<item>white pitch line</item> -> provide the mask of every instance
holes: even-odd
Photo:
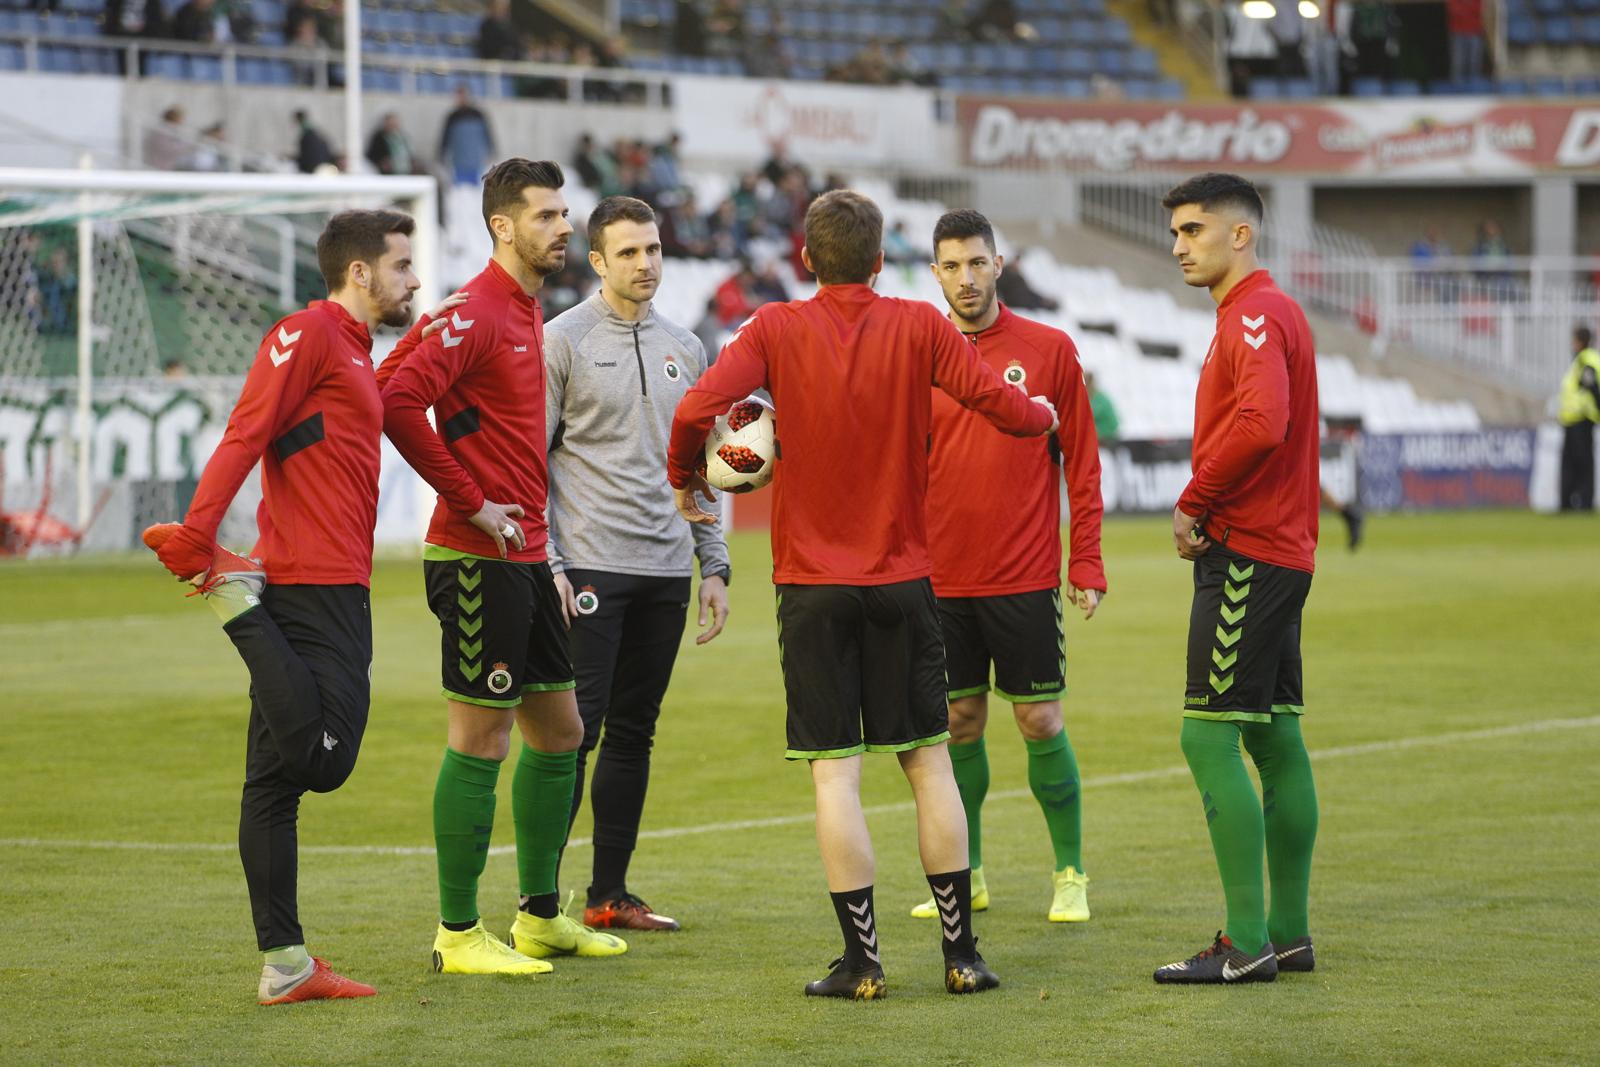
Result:
[[[1550,719],[1497,727],[1414,736],[1314,750],[1309,754],[1314,761],[1381,754],[1421,747],[1446,747],[1466,743],[1561,730],[1574,730],[1600,726],[1600,715]],[[0,838],[0,848],[47,848],[71,850],[232,853],[238,849],[235,843],[178,843]],[[809,824],[815,815],[808,813],[639,831],[641,839],[666,839],[697,835]],[[430,857],[436,853],[432,846],[312,845],[299,849],[304,854]],[[1098,788],[1187,776],[1190,772],[1186,764],[1086,778],[1082,786]],[[914,811],[913,801],[865,807],[868,815]],[[1008,790],[988,794],[991,801],[1031,797],[1030,790]],[[514,846],[504,845],[489,849],[491,855],[514,854]],[[569,840],[568,848],[584,847],[593,843],[589,837]]]

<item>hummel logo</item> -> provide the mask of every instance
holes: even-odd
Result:
[[[868,906],[868,901],[863,900],[859,906],[847,904],[848,909],[858,915],[864,915]]]
[[[280,352],[276,345],[271,345],[269,352],[269,356],[275,366],[281,366],[290,359],[294,350],[290,348]]]
[[[301,336],[303,331],[295,331],[291,333],[287,331],[286,327],[280,326],[278,333],[279,342],[286,347],[292,346]]]
[[[1247,331],[1244,336],[1244,341],[1258,351],[1267,338],[1263,327],[1267,317],[1263,314],[1252,319],[1241,314],[1241,321]],[[1248,331],[1259,331],[1254,334]]]
[[[475,320],[465,320],[460,317],[459,312],[454,312],[451,317],[451,323],[459,331],[463,331],[471,328],[474,324]]]
[[[940,897],[948,900],[952,897],[954,890],[954,884],[950,883],[943,887],[935,886],[935,893]]]
[[[365,366],[365,363],[360,359],[352,356],[352,363],[357,366]]]
[[[527,345],[513,345],[513,351],[519,353],[523,353],[527,351]]]
[[[324,748],[329,751],[332,751],[339,741],[332,737],[325,731],[323,739]]]
[[[442,330],[440,334],[443,347],[447,348],[452,348],[457,346],[462,342],[463,338],[459,336],[452,335],[448,327]]]
[[[1231,960],[1225,962],[1222,971],[1222,976],[1225,981],[1236,981],[1253,972],[1269,959],[1276,958],[1263,955],[1241,968],[1235,968]]]

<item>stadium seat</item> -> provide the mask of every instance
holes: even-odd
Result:
[[[1581,19],[1578,25],[1578,38],[1584,45],[1592,47],[1600,46],[1600,15],[1590,15]]]
[[[1292,78],[1283,80],[1282,89],[1283,98],[1300,100],[1318,97],[1318,90],[1315,82],[1307,78]]]
[[[1550,97],[1559,97],[1568,95],[1568,87],[1564,79],[1557,77],[1541,77],[1531,79],[1529,87],[1533,96]]]
[[[1283,96],[1283,89],[1282,82],[1277,77],[1257,76],[1250,79],[1249,86],[1249,99],[1260,100],[1277,100]]]
[[[1538,38],[1538,26],[1534,19],[1526,16],[1514,15],[1507,20],[1506,34],[1508,43],[1518,46],[1525,46],[1532,45]]]
[[[1573,43],[1576,37],[1572,18],[1562,16],[1545,19],[1543,23],[1543,39],[1546,43],[1554,45],[1567,45]]]
[[[1384,84],[1382,78],[1368,77],[1358,77],[1351,80],[1351,92],[1354,97],[1380,97],[1384,95]]]
[[[1533,0],[1533,6],[1540,15],[1547,16],[1561,15],[1567,11],[1567,0]]]
[[[0,70],[24,70],[26,59],[22,44],[11,42],[0,42]]]

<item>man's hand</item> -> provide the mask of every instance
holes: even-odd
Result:
[[[578,614],[573,587],[563,571],[555,571],[552,575],[555,588],[558,594],[563,621],[566,628],[570,629],[573,621]]]
[[[1031,401],[1047,409],[1051,415],[1051,425],[1045,433],[1053,433],[1058,429],[1060,424],[1057,410],[1052,402],[1046,396],[1040,395],[1029,396]]]
[[[696,636],[696,645],[704,645],[721,633],[729,614],[729,607],[726,584],[721,576],[702,577],[699,589],[699,606],[698,625],[706,627],[710,612],[711,626]]]
[[[1082,611],[1086,621],[1094,616],[1102,594],[1095,589],[1078,589],[1068,584],[1069,600]]]
[[[449,324],[447,316],[451,311],[465,303],[469,295],[465,290],[454,292],[433,309],[426,313],[430,321],[424,328],[420,336],[426,338],[444,329]]]
[[[705,498],[708,503],[715,504],[717,499],[702,475],[694,474],[683,488],[674,490],[677,511],[688,521],[697,524],[709,524],[717,522],[717,517],[701,509],[695,499],[697,493]]]
[[[1186,514],[1179,508],[1175,507],[1173,515],[1173,537],[1178,554],[1185,560],[1194,561],[1209,550],[1211,544],[1199,531],[1200,517]]]
[[[492,538],[502,559],[507,556],[506,543],[509,538],[515,550],[521,550],[526,542],[520,524],[513,521],[524,516],[524,509],[518,504],[502,505],[486,500],[480,509],[468,521]]]
[[[166,536],[165,540],[155,550],[159,561],[181,581],[187,581],[203,574],[210,569],[216,546],[214,539],[201,534],[192,528],[180,525]],[[172,527],[162,527],[168,531]]]

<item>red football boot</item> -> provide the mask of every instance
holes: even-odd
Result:
[[[263,980],[258,1003],[265,1006],[324,999],[349,999],[376,995],[376,991],[373,987],[347,978],[334,972],[328,963],[320,957],[312,957],[312,972],[286,991],[274,994]]]
[[[632,894],[624,893],[619,897],[585,908],[583,923],[595,929],[626,929],[644,931],[675,931],[680,929],[680,925],[675,919],[654,913],[645,902]]]
[[[180,523],[158,523],[143,530],[142,540],[175,575],[184,570],[192,572],[187,580],[196,585],[200,594],[209,594],[222,582],[232,580],[244,582],[251,592],[258,596],[266,581],[265,570],[257,560],[242,556],[214,543],[209,546],[209,557],[200,565],[206,550],[198,545],[196,536]]]

